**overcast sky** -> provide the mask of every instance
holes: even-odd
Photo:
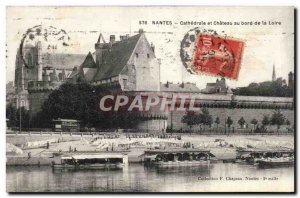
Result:
[[[211,26],[204,25],[199,27],[216,30],[219,33],[223,31],[229,36],[235,38],[245,41],[245,47],[240,71],[238,80],[227,80],[230,87],[246,86],[251,82],[258,82],[271,80],[273,64],[275,65],[277,77],[282,77],[286,79],[289,72],[294,70],[294,16],[292,7],[173,7],[68,7],[7,7],[7,51],[6,82],[14,80],[15,59],[18,46],[23,35],[27,29],[37,25],[43,25],[43,27],[53,26],[60,29],[64,29],[71,38],[71,42],[77,44],[69,50],[72,53],[80,53],[87,54],[89,51],[94,52],[94,45],[101,31],[107,41],[110,34],[115,34],[117,39],[121,35],[128,34],[132,35],[136,34],[139,28],[143,28],[146,33],[146,38],[156,46],[156,56],[161,59],[161,82],[171,81],[175,83],[180,82],[194,82],[202,89],[207,82],[214,82],[217,78],[205,75],[191,75],[186,71],[179,57],[180,43],[186,33],[192,28],[197,26],[179,25],[180,21],[218,21],[231,22],[252,21],[281,22],[281,25],[247,25],[243,26],[209,25]],[[151,25],[152,21],[172,21],[172,25]],[[148,25],[140,25],[139,20],[144,20],[148,21]]]

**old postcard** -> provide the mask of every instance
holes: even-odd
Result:
[[[84,7],[18,7],[8,6],[6,21],[6,192],[200,192],[294,192],[295,186],[295,138],[295,112],[294,41],[295,37],[294,20],[294,7],[200,7],[194,6]]]

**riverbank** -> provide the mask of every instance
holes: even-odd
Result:
[[[141,160],[139,156],[143,154],[144,150],[151,148],[162,148],[170,146],[182,146],[188,143],[190,145],[195,148],[202,148],[208,150],[217,157],[218,160],[232,159],[236,157],[236,150],[238,147],[247,148],[287,148],[294,149],[294,136],[288,135],[273,136],[259,135],[253,135],[249,136],[235,135],[228,136],[222,135],[191,135],[171,136],[162,138],[143,136],[136,136],[128,137],[127,134],[123,134],[111,137],[103,135],[96,136],[88,135],[80,136],[82,135],[61,135],[57,134],[49,135],[45,135],[33,134],[29,135],[20,134],[18,135],[7,135],[7,145],[10,145],[9,149],[15,148],[22,151],[14,153],[12,149],[8,151],[8,146],[7,147],[7,165],[50,165],[53,160],[53,154],[60,151],[64,152],[75,151],[94,151],[115,148],[131,149],[128,155],[129,163],[135,163]],[[25,145],[38,145],[49,142],[49,148],[45,147],[37,148],[29,148]]]

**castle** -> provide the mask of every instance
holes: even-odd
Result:
[[[64,82],[69,77],[72,72],[72,67],[83,61],[86,55],[76,54],[55,54],[43,53],[41,43],[39,40],[35,45],[28,44],[24,46],[19,48],[17,52],[15,66],[15,84],[14,82],[15,89],[16,99],[15,103],[17,107],[24,107],[31,110],[29,98],[30,98],[29,92],[32,88],[36,88],[42,90],[51,90],[55,89]]]
[[[19,48],[16,59],[15,84],[18,97],[18,105],[24,106],[30,110],[31,116],[40,111],[43,103],[48,97],[51,92],[56,89],[62,84],[66,82],[76,83],[85,82],[95,85],[103,86],[107,87],[111,90],[120,91],[129,95],[135,95],[139,94],[146,95],[156,93],[163,95],[170,95],[186,93],[197,96],[198,106],[208,108],[213,117],[219,116],[221,122],[219,126],[225,125],[225,119],[229,116],[236,120],[243,116],[248,124],[252,118],[261,119],[264,114],[271,114],[273,109],[281,109],[283,113],[289,120],[293,124],[294,123],[293,98],[260,97],[242,96],[234,96],[227,86],[224,77],[214,83],[208,83],[206,89],[200,90],[194,83],[180,83],[176,84],[169,82],[161,84],[160,75],[161,62],[155,55],[155,46],[146,39],[145,32],[141,29],[138,34],[132,36],[126,35],[121,35],[118,42],[115,36],[111,34],[107,43],[101,33],[95,44],[95,52],[90,52],[86,55],[76,54],[43,54],[41,47],[41,43],[37,42],[35,46],[30,45],[23,48],[21,53]],[[140,112],[141,120],[136,128],[160,131],[165,131],[168,126],[176,130],[188,127],[180,121],[185,112],[170,112],[150,111],[150,112]]]
[[[227,87],[225,79],[223,76],[220,80],[218,79],[217,78],[216,83],[207,83],[206,88],[201,90],[201,93],[208,94],[227,94],[232,93],[228,86]]]

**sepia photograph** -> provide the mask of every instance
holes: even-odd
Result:
[[[294,193],[296,185],[295,166],[295,112],[296,103],[295,46],[295,7],[290,6],[57,6],[6,6],[5,54],[6,74],[6,192],[11,193],[217,193],[255,192],[266,193]]]

